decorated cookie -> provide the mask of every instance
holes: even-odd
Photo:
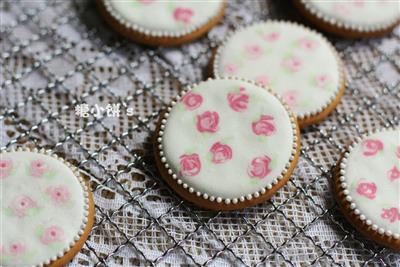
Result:
[[[336,172],[336,184],[335,188],[338,201],[344,214],[355,227],[362,233],[379,243],[400,251],[400,128],[381,130],[359,139],[349,147],[343,156]]]
[[[328,115],[337,105],[345,88],[345,84],[342,65],[335,50],[323,36],[302,26],[285,22],[267,22],[253,25],[238,31],[228,38],[218,50],[214,58],[213,71],[216,77],[233,75],[253,80],[262,85],[270,87],[274,92],[278,93],[291,108],[297,117],[301,127],[318,122]]]
[[[156,45],[171,46],[186,43],[198,38],[207,32],[222,19],[225,6],[225,0],[201,1],[185,1],[163,0],[97,0],[98,6],[101,13],[107,22],[118,32],[128,38],[136,42],[148,45]]]
[[[398,0],[360,0],[338,1],[303,0],[294,0],[295,4],[303,15],[318,27],[328,32],[347,37],[372,37],[390,32],[400,21],[400,9]]]
[[[186,90],[173,101],[166,112],[161,116],[157,131],[156,154],[156,161],[163,177],[173,189],[185,199],[196,204],[201,207],[216,210],[230,210],[242,208],[262,202],[269,198],[281,187],[287,182],[297,162],[300,147],[298,130],[295,117],[291,113],[287,105],[282,103],[278,97],[271,92],[255,83],[235,78],[225,78],[221,79],[210,79]]]
[[[0,227],[2,231],[0,237],[0,266],[63,266],[70,261],[81,248],[87,238],[93,223],[94,207],[91,193],[78,172],[68,163],[44,151],[30,151],[21,149],[17,151],[5,152],[0,153]]]

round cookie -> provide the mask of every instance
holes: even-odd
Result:
[[[39,150],[18,149],[17,151],[1,152],[0,157],[0,188],[1,192],[0,199],[0,227],[3,231],[0,237],[0,266],[47,266],[56,267],[65,265],[79,252],[87,238],[93,225],[94,215],[94,206],[92,194],[77,170],[67,162],[47,151]]]
[[[353,38],[366,37],[373,37],[382,35],[391,32],[396,25],[400,22],[400,10],[398,1],[372,0],[365,1],[361,0],[343,1],[329,1],[307,0],[294,0],[294,4],[305,17],[317,27],[323,30],[340,36]]]
[[[181,93],[162,115],[156,130],[157,138],[155,143],[156,163],[164,179],[181,197],[203,208],[214,210],[231,210],[244,208],[267,200],[281,187],[287,182],[297,163],[300,150],[300,138],[296,120],[286,104],[270,91],[252,82],[234,78],[225,78],[221,79],[210,79],[192,87]]]
[[[324,119],[335,108],[344,92],[345,86],[344,69],[336,51],[326,39],[316,32],[302,26],[287,22],[273,21],[255,24],[242,29],[232,34],[218,49],[215,55],[213,65],[213,74],[217,77],[231,76],[232,75],[253,80],[263,85],[267,85],[275,92],[281,96],[292,109],[297,117],[301,127],[316,123]]]
[[[335,188],[337,201],[345,216],[355,228],[368,237],[383,245],[396,250],[400,250],[400,128],[398,129],[390,129],[380,130],[359,139],[348,147],[336,168]]]
[[[96,0],[101,14],[109,25],[122,35],[136,42],[147,45],[156,46],[172,46],[190,42],[200,37],[206,33],[222,19],[226,3],[226,0],[203,1],[184,1],[162,0],[126,0],[122,1],[116,0]]]

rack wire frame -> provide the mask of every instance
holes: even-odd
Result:
[[[235,213],[201,211],[181,200],[160,178],[153,161],[151,139],[159,113],[182,88],[205,77],[203,73],[212,51],[221,41],[228,30],[257,21],[272,18],[286,18],[272,1],[229,2],[225,18],[219,31],[214,31],[195,43],[174,49],[140,47],[118,37],[99,21],[92,1],[21,1],[1,2],[1,47],[0,116],[1,150],[19,146],[32,146],[49,149],[73,162],[90,180],[96,203],[96,219],[92,233],[81,252],[71,261],[71,266],[191,265],[202,266],[252,266],[275,265],[290,266],[329,265],[345,266],[352,265],[400,265],[400,256],[367,240],[348,224],[340,214],[331,194],[327,194],[332,176],[331,170],[347,143],[374,127],[399,126],[400,94],[400,33],[398,29],[383,39],[359,40],[345,40],[329,37],[346,63],[349,85],[341,105],[327,120],[303,130],[300,168],[281,192],[267,203]],[[130,117],[109,118],[91,111],[89,117],[82,119],[74,117],[75,106],[85,103],[107,103],[119,103],[122,109],[135,106],[135,114]],[[327,244],[308,230],[322,222],[331,225],[337,233]],[[286,236],[278,229],[271,234],[279,237],[277,242],[263,227],[271,220],[278,217],[284,227],[294,230]],[[292,204],[299,202],[312,209],[313,216],[305,222],[290,214],[297,212]],[[135,215],[144,222],[135,233],[126,232],[132,226],[129,221],[120,222],[120,213]],[[183,225],[190,225],[191,230],[178,234],[170,229],[166,222],[171,218],[178,218]],[[390,82],[382,80],[378,66],[388,65],[398,79]],[[306,258],[288,253],[293,244],[313,251]],[[106,210],[100,201],[110,198],[124,199],[122,204]],[[117,91],[116,85],[122,81],[132,81],[133,88],[129,93]],[[167,209],[155,214],[148,202],[168,202]],[[239,230],[228,238],[218,227],[237,225]],[[108,239],[116,244],[105,254],[96,244]],[[198,236],[202,237],[203,249],[193,250],[186,244],[194,241]],[[81,74],[85,76],[83,86],[72,87],[67,84]],[[388,54],[380,46],[387,41],[395,42],[395,48]],[[178,52],[184,54],[179,64],[170,59],[169,54]],[[110,156],[126,160],[115,165],[106,163]],[[69,28],[69,35],[79,35],[79,42],[72,40],[60,30]],[[150,234],[166,240],[165,245],[154,244]],[[33,75],[40,75],[44,83],[32,82]],[[343,251],[350,251],[351,257],[337,257]],[[147,81],[141,75],[144,71],[150,77]],[[38,45],[46,48],[32,51]],[[264,251],[255,253],[255,247]],[[107,229],[114,234],[107,236]],[[134,180],[134,188],[128,180]],[[154,255],[149,250],[158,250]],[[104,66],[98,62],[108,62]],[[195,56],[191,51],[196,48]]]

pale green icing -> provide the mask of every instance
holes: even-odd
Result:
[[[345,170],[345,174],[346,182],[349,187],[349,193],[360,212],[375,224],[394,233],[400,234],[400,130],[385,130],[371,135],[370,135],[357,144],[350,153]],[[383,215],[385,209],[392,209],[393,214],[387,217]]]
[[[333,1],[310,0],[308,3],[323,14],[330,18],[333,18],[339,21],[364,26],[373,26],[381,24],[391,23],[400,18],[400,2],[396,0],[395,1],[387,0],[373,0]]]
[[[191,111],[183,104],[182,100],[173,107],[168,118],[162,141],[164,154],[170,167],[184,183],[198,191],[212,196],[232,199],[256,192],[270,184],[284,169],[291,156],[294,134],[288,113],[278,99],[264,89],[253,84],[242,81],[222,79],[224,80],[210,80],[199,84],[190,92],[202,96],[202,103]],[[216,132],[200,132],[197,127],[197,117],[207,111],[216,112],[220,115]],[[201,169],[197,174],[192,176],[179,174],[182,169],[180,156],[197,154],[201,162]],[[268,166],[271,171],[264,177],[249,177],[249,167],[253,159],[265,155],[271,159]],[[275,132],[269,136],[255,134],[252,128],[252,123],[259,120],[261,115],[268,115],[273,117]],[[213,161],[213,154],[209,150],[217,142],[229,146],[232,151],[232,157],[224,162],[217,164]],[[227,98],[229,93],[239,93],[241,87],[245,89],[242,92],[248,95],[247,107],[238,111],[233,110]]]
[[[331,102],[331,99],[335,97],[338,91],[341,78],[339,62],[334,52],[325,39],[316,33],[295,24],[275,22],[268,22],[251,26],[234,33],[220,49],[214,71],[217,76],[237,76],[263,82],[260,77],[266,76],[268,81],[263,83],[279,94],[280,94],[298,116],[304,116],[308,114],[317,112]],[[328,79],[318,84],[317,82],[318,77],[325,77]],[[299,63],[299,66],[289,65]]]
[[[30,152],[10,152],[0,154],[0,186],[1,190],[0,201],[0,225],[1,229],[0,242],[0,265],[5,266],[31,266],[40,264],[55,257],[66,249],[78,234],[84,218],[85,203],[83,187],[68,166],[51,156]],[[35,168],[30,164],[39,164]]]
[[[113,10],[127,21],[142,27],[143,29],[159,31],[180,32],[183,30],[203,25],[210,19],[217,15],[222,6],[223,0],[203,1],[193,1],[153,0],[104,0],[109,2]]]

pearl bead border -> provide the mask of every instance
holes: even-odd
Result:
[[[28,152],[33,153],[40,154],[51,157],[58,160],[71,170],[82,187],[84,203],[83,219],[77,233],[70,242],[67,247],[65,247],[60,251],[56,253],[56,255],[40,263],[32,266],[33,267],[44,267],[61,258],[74,247],[84,233],[86,227],[88,222],[89,210],[89,190],[78,169],[67,161],[53,153],[52,150],[39,149],[35,148],[31,149],[26,147],[19,147],[16,149],[12,148],[12,149],[1,151],[0,154],[2,156],[9,153],[18,152]]]
[[[225,77],[223,78],[218,78],[214,79],[210,78],[198,84],[194,84],[188,87],[177,95],[167,108],[167,110],[162,117],[160,127],[157,136],[157,143],[161,162],[164,166],[170,176],[179,185],[188,191],[188,192],[211,202],[223,203],[227,205],[252,200],[253,198],[257,198],[264,194],[271,189],[287,174],[289,168],[291,167],[298,149],[298,139],[301,137],[297,135],[297,120],[287,104],[283,100],[283,99],[268,88],[253,81],[244,79],[237,77]],[[264,187],[253,193],[244,195],[236,198],[223,198],[219,196],[209,195],[206,193],[198,191],[194,188],[183,182],[178,176],[170,167],[167,161],[168,161],[163,150],[163,135],[168,120],[169,114],[173,108],[183,96],[194,88],[199,86],[200,84],[208,82],[213,80],[235,80],[248,83],[256,86],[267,91],[279,100],[289,116],[293,135],[292,150],[288,162],[278,177],[277,177],[270,183]]]
[[[379,128],[362,135],[362,136],[357,138],[352,144],[348,146],[340,162],[339,177],[340,189],[344,196],[345,201],[348,203],[352,213],[362,221],[368,226],[370,226],[372,230],[381,235],[385,235],[389,237],[393,237],[394,239],[399,240],[400,238],[400,233],[393,233],[389,230],[386,230],[382,227],[375,223],[369,218],[368,218],[357,208],[357,204],[353,200],[348,189],[347,181],[346,176],[346,170],[348,159],[353,149],[357,146],[366,138],[371,135],[382,132],[394,130],[395,131],[400,130],[400,128],[392,127],[386,128]]]
[[[346,30],[351,30],[356,31],[360,33],[368,33],[383,30],[392,26],[397,23],[400,19],[400,17],[394,18],[393,20],[383,23],[372,25],[362,25],[351,22],[342,21],[333,17],[326,13],[321,11],[315,6],[313,5],[311,1],[305,0],[300,0],[300,4],[310,13],[318,19],[320,19],[329,24],[336,27],[342,28]]]
[[[100,0],[108,13],[119,23],[126,28],[140,33],[149,36],[159,38],[165,38],[163,37],[172,38],[179,38],[184,36],[189,35],[194,32],[201,28],[208,23],[218,15],[221,10],[225,8],[225,0],[221,0],[220,6],[216,13],[211,15],[204,21],[196,25],[193,25],[188,28],[184,30],[175,31],[161,30],[154,30],[148,29],[136,23],[130,21],[121,16],[119,12],[115,10],[111,3],[114,0]]]
[[[225,77],[219,73],[219,68],[221,57],[222,52],[230,41],[232,37],[241,32],[253,27],[271,25],[285,25],[291,27],[296,27],[307,32],[317,36],[320,40],[328,46],[332,52],[336,60],[338,69],[338,73],[339,77],[337,86],[331,97],[328,98],[324,104],[312,111],[296,114],[298,120],[302,120],[319,115],[322,112],[333,102],[335,101],[339,94],[342,87],[347,87],[347,82],[345,78],[344,71],[345,69],[342,61],[338,53],[331,43],[321,34],[303,25],[293,22],[278,20],[272,20],[270,21],[264,21],[255,23],[248,26],[242,27],[237,30],[232,32],[227,36],[223,42],[218,48],[215,54],[213,64],[213,74],[215,78]]]

